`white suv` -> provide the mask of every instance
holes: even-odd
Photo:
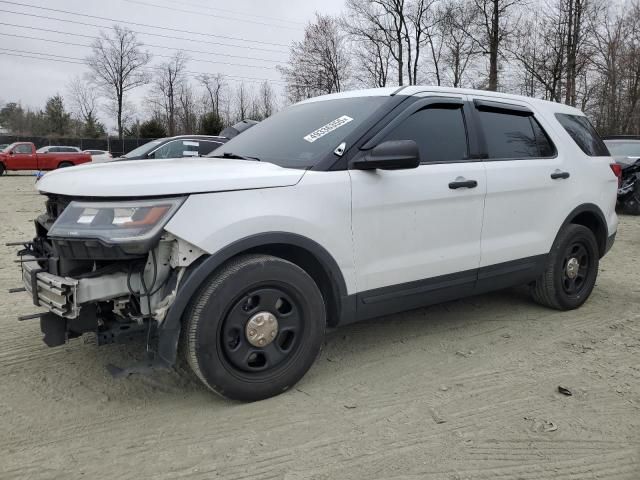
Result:
[[[149,366],[172,366],[180,349],[189,366],[209,389],[233,399],[256,400],[279,394],[297,382],[311,366],[320,350],[326,328],[520,284],[529,284],[535,301],[563,311],[584,304],[595,284],[599,260],[612,246],[617,227],[615,208],[618,180],[607,149],[582,112],[568,106],[522,97],[479,91],[414,86],[359,91],[310,99],[287,108],[225,144],[205,158],[88,165],[49,173],[36,186],[47,198],[47,211],[36,220],[36,237],[21,250],[24,287],[47,313],[38,313],[45,342],[52,347],[84,333],[94,331],[99,345],[141,337],[154,357],[148,364],[112,370],[116,375],[138,372]]]

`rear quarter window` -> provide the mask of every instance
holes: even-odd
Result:
[[[584,153],[591,157],[604,156],[611,156],[605,144],[589,121],[585,116],[556,113],[555,116],[558,121]]]

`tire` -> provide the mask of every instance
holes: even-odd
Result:
[[[302,378],[317,358],[323,342],[326,320],[325,305],[320,290],[311,277],[295,264],[273,256],[249,254],[231,260],[210,277],[195,296],[183,321],[182,352],[194,373],[210,390],[229,399],[245,401],[256,401],[277,395],[287,390]]]
[[[6,169],[5,168],[4,164],[0,163],[0,176],[4,175]]]
[[[75,165],[71,162],[67,161],[62,161],[58,166],[58,168],[65,168],[74,166]]]
[[[600,256],[596,238],[591,230],[581,225],[570,224],[559,233],[548,256],[544,273],[532,286],[531,290],[533,298],[539,304],[559,310],[569,310],[578,308],[588,299],[595,285],[597,276]]]

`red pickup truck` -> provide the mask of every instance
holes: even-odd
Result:
[[[17,142],[9,145],[0,152],[0,176],[7,170],[51,170],[81,164],[91,161],[91,155],[83,153],[70,152],[58,153],[49,152],[43,153],[37,153],[34,144],[29,142]]]

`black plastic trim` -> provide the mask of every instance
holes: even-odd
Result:
[[[596,238],[598,245],[601,258],[606,254],[608,234],[608,225],[605,216],[601,210],[597,205],[588,203],[590,204],[583,204],[574,209],[567,217],[558,231],[558,235],[568,224],[575,223],[574,221],[580,214],[587,213],[595,215],[598,219],[599,225],[604,231],[600,236],[596,235]]]
[[[616,233],[618,232],[614,232],[613,234],[609,236],[607,240],[604,254],[606,255],[611,249],[613,247],[616,237]]]
[[[204,258],[192,269],[188,273],[182,281],[175,300],[159,329],[158,353],[162,360],[171,365],[175,363],[177,347],[180,332],[182,316],[189,303],[206,279],[225,262],[236,255],[254,248],[280,244],[296,246],[306,250],[317,259],[331,280],[335,293],[338,311],[341,318],[350,315],[355,309],[355,304],[350,306],[348,302],[355,302],[355,298],[349,298],[345,281],[337,262],[326,249],[314,241],[300,235],[286,232],[268,232],[247,237],[237,241]]]
[[[544,270],[548,254],[544,254],[526,258],[456,273],[443,275],[396,285],[378,288],[358,293],[351,296],[356,298],[356,315],[352,317],[346,317],[341,319],[340,325],[400,312],[478,294],[529,283],[538,278]]]
[[[492,111],[509,113],[514,115],[527,116],[533,116],[533,111],[527,107],[519,105],[496,101],[491,101],[479,99],[474,99],[473,102],[478,110],[485,111]]]

